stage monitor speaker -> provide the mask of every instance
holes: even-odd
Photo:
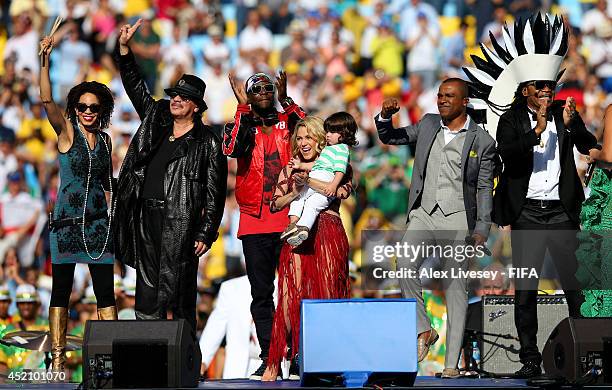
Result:
[[[519,357],[520,345],[514,319],[514,296],[482,296],[482,331],[486,334],[482,336],[481,361],[481,368],[485,371],[498,374],[508,374],[513,373],[522,367]],[[538,324],[537,341],[539,350],[541,351],[554,328],[565,318],[569,316],[565,295],[537,295]]]
[[[301,308],[300,365],[302,386],[335,386],[354,387],[397,386],[408,387],[413,385],[417,373],[416,316],[416,301],[412,299],[353,299],[349,300],[303,300]]]
[[[547,341],[542,354],[544,367],[548,375],[561,376],[570,381],[584,380],[592,369],[603,369],[608,363],[609,356],[606,357],[606,349],[603,340],[612,337],[612,318],[566,318],[555,328]],[[598,378],[597,383],[604,383],[604,375]]]
[[[178,320],[155,320],[149,321],[129,320],[107,321],[87,321],[85,329],[83,352],[83,375],[85,388],[127,388],[194,387],[198,386],[201,361],[201,353],[190,326],[184,319]]]

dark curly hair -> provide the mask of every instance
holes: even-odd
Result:
[[[350,146],[355,146],[359,143],[356,139],[356,134],[358,126],[353,116],[347,112],[341,111],[342,112],[337,112],[328,117],[324,122],[324,128],[326,132],[336,133],[340,133],[340,142]]]
[[[114,98],[112,93],[109,88],[105,85],[95,81],[88,82],[86,81],[74,86],[69,92],[67,96],[65,115],[71,122],[77,121],[76,106],[81,96],[86,93],[90,93],[94,95],[98,98],[100,105],[100,112],[98,113],[99,125],[100,129],[105,129],[109,126],[112,113],[114,109]]]

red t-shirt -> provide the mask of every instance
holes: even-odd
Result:
[[[259,217],[255,217],[244,213],[240,213],[240,220],[238,232],[238,237],[250,234],[279,233],[283,231],[288,224],[288,207],[276,213],[270,213],[270,202],[280,173],[282,169],[279,152],[273,136],[262,133],[262,135],[264,149],[263,196],[262,208]]]

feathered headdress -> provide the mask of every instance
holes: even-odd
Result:
[[[537,13],[524,21],[520,19],[516,21],[512,33],[504,23],[502,31],[504,47],[497,41],[491,32],[489,32],[493,50],[480,43],[481,48],[484,59],[475,55],[471,56],[475,66],[463,68],[470,81],[469,86],[471,107],[476,110],[486,110],[486,127],[490,134],[495,137],[499,116],[508,109],[513,101],[517,87],[523,82],[535,80],[547,80],[558,81],[564,72],[558,72],[568,49],[568,30],[560,17]]]

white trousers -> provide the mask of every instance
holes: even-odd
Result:
[[[310,230],[320,212],[328,208],[333,197],[328,197],[316,191],[308,186],[304,186],[298,197],[290,203],[289,216],[294,216],[301,217],[295,225],[304,226]],[[327,171],[318,170],[316,171],[311,171],[308,177],[328,183],[332,182],[334,178],[334,173]]]

